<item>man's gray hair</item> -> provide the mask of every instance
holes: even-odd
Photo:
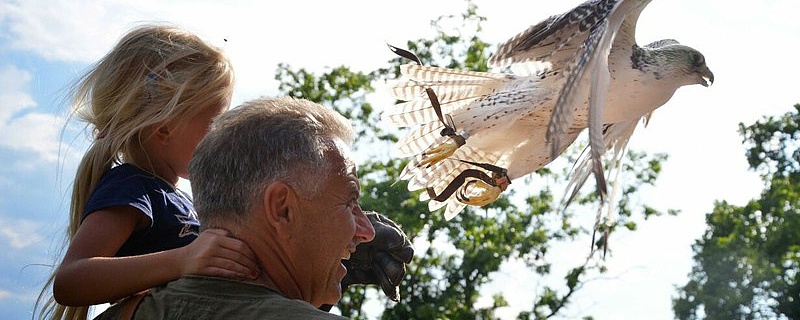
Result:
[[[348,120],[335,111],[304,99],[283,97],[254,99],[224,113],[215,119],[209,132],[199,145],[189,165],[189,172],[195,207],[204,228],[217,226],[222,219],[239,224],[270,183],[283,180],[304,196],[315,197],[321,188],[320,182],[325,180],[327,163],[323,152],[335,147],[333,141],[337,138],[350,146],[354,139],[353,129]]]

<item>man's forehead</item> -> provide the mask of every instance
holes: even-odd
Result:
[[[344,157],[342,164],[343,164],[342,173],[346,178],[348,180],[354,181],[358,185],[357,167],[355,163],[352,159],[348,157]]]
[[[335,190],[334,192],[348,198],[353,197],[357,197],[360,192],[360,183],[357,176],[355,162],[350,158],[341,154],[337,151],[329,150],[327,155],[331,172],[330,180],[328,181]]]
[[[333,143],[334,147],[327,150],[326,155],[329,159],[330,163],[333,164],[335,170],[346,176],[352,176],[352,179],[357,179],[357,167],[352,155],[352,152],[349,146],[344,143],[341,139],[333,139]]]

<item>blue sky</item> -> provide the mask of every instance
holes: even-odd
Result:
[[[29,319],[34,299],[49,270],[41,264],[53,264],[59,252],[66,223],[70,185],[75,165],[87,142],[79,123],[66,123],[65,91],[72,80],[109,49],[123,32],[143,21],[170,21],[196,31],[228,52],[238,73],[234,104],[257,96],[275,94],[274,69],[281,62],[319,72],[328,66],[347,65],[366,72],[382,66],[393,57],[383,43],[402,45],[405,41],[432,36],[429,21],[445,14],[460,14],[465,8],[461,0],[385,2],[381,1],[319,1],[305,0],[265,2],[239,0],[218,4],[214,1],[120,1],[0,0],[0,239],[0,251],[6,254],[0,262],[0,319]],[[764,115],[782,114],[800,100],[796,77],[800,71],[795,55],[800,51],[800,23],[795,16],[800,10],[797,0],[771,0],[745,3],[725,0],[654,0],[642,14],[637,34],[640,44],[671,37],[704,53],[717,82],[710,88],[696,86],[681,88],[669,103],[656,111],[648,128],[639,127],[631,142],[631,148],[671,154],[657,185],[645,192],[642,200],[659,208],[683,209],[681,216],[657,218],[641,224],[639,231],[615,237],[614,253],[608,260],[609,273],[584,287],[566,313],[566,318],[593,315],[599,319],[671,319],[670,302],[674,286],[683,283],[691,265],[690,244],[704,231],[704,217],[717,199],[741,204],[758,195],[761,185],[756,175],[748,171],[736,127],[739,122],[750,124]],[[483,38],[493,44],[499,43],[549,15],[559,13],[581,2],[574,0],[477,0],[478,12],[485,17]],[[538,285],[545,284],[520,265],[511,262],[485,290],[507,292],[512,306],[503,314],[513,315],[515,308],[526,308]],[[551,251],[555,266],[568,267],[585,252],[585,242],[563,244]],[[388,96],[377,94],[373,104],[392,103]]]

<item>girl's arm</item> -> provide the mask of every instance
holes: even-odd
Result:
[[[240,241],[226,236],[227,232],[223,230],[212,229],[202,232],[197,239],[185,247],[144,255],[125,257],[113,257],[132,233],[149,222],[145,215],[133,207],[123,206],[96,211],[86,217],[71,242],[54,280],[53,293],[57,303],[69,306],[84,306],[114,301],[153,287],[161,285],[187,274],[192,274],[240,279],[255,278],[259,269],[254,255],[247,245]]]

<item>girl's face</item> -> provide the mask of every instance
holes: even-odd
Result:
[[[207,133],[214,118],[228,109],[228,103],[221,106],[208,107],[195,116],[183,126],[175,127],[170,131],[162,152],[163,157],[166,167],[166,174],[170,176],[164,178],[174,177],[176,184],[178,177],[188,179],[188,165],[194,152],[201,140]]]

